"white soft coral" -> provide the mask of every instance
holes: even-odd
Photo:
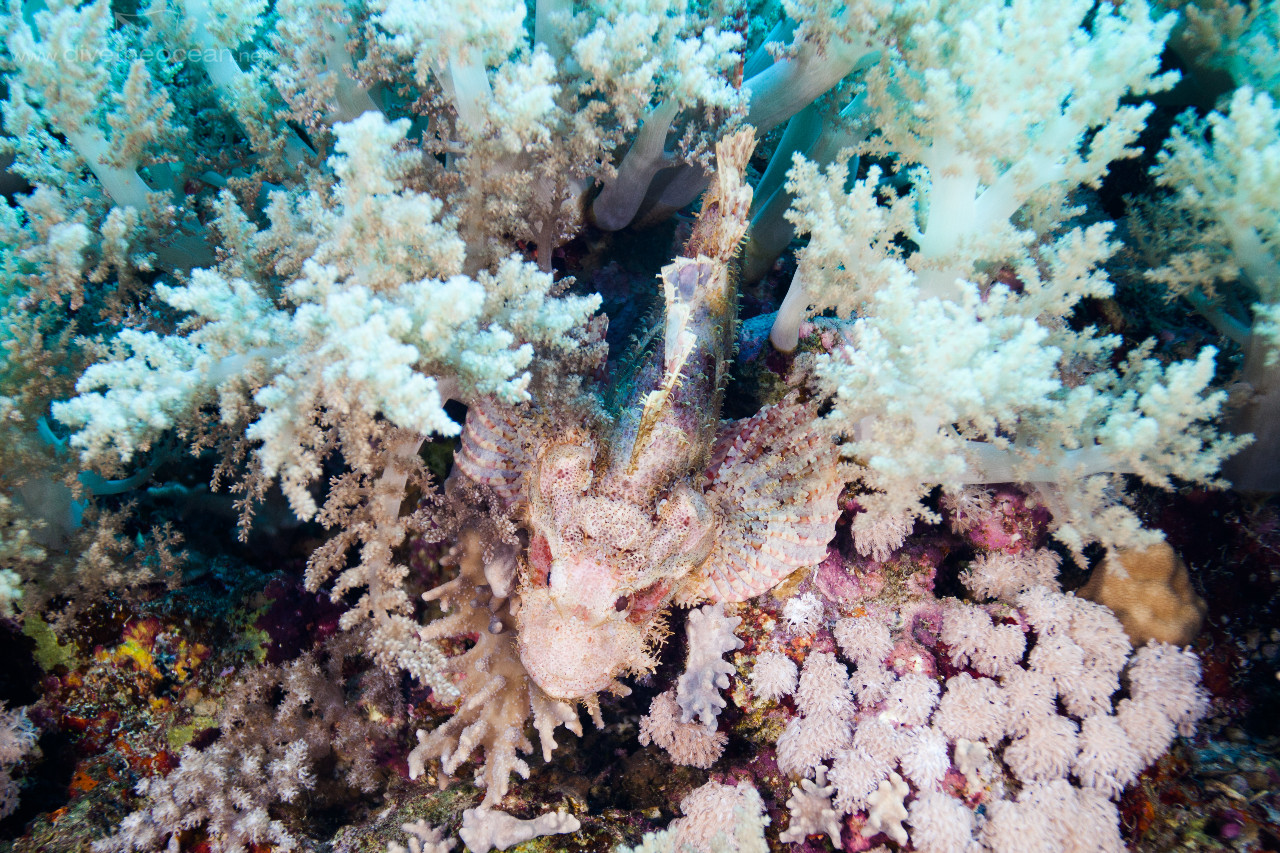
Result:
[[[279,477],[297,515],[309,519],[317,509],[307,487],[318,475],[326,442],[317,412],[340,412],[353,449],[379,416],[419,434],[456,434],[460,429],[443,411],[449,394],[493,394],[512,403],[525,400],[536,346],[550,351],[571,346],[570,331],[583,325],[599,304],[598,297],[556,297],[553,277],[512,257],[472,277],[463,275],[465,248],[437,199],[403,187],[417,158],[395,150],[408,127],[407,121],[388,123],[380,114],[369,113],[337,128],[336,154],[328,162],[339,181],[331,193],[313,192],[288,205],[281,196],[271,205],[272,227],[256,237],[263,247],[305,232],[314,250],[297,264],[296,277],[285,290],[287,308],[278,308],[262,285],[213,270],[196,270],[188,286],[157,288],[164,301],[194,315],[188,333],[163,336],[126,330],[118,337],[116,358],[88,369],[77,384],[79,396],[56,407],[54,415],[76,431],[71,440],[88,461],[112,457],[127,461],[161,432],[186,420],[202,405],[216,401],[227,425],[253,419],[245,435],[259,444],[258,458],[266,475]]]
[[[1059,539],[1078,553],[1090,539],[1123,546],[1149,545],[1153,538],[1112,494],[1106,472],[1131,472],[1164,487],[1172,475],[1205,482],[1238,445],[1210,425],[1224,397],[1208,391],[1214,353],[1164,368],[1140,347],[1118,372],[1103,368],[1115,343],[1066,322],[1082,298],[1109,296],[1112,287],[1100,267],[1116,249],[1109,222],[1070,228],[1069,193],[1099,182],[1113,159],[1129,156],[1150,107],[1124,103],[1128,96],[1168,88],[1174,76],[1159,73],[1159,56],[1173,18],[1154,21],[1142,1],[1099,8],[1087,0],[1073,0],[1052,17],[1039,14],[1028,0],[997,4],[970,0],[957,3],[896,3],[889,24],[896,34],[883,62],[869,74],[866,101],[881,135],[875,144],[910,170],[909,193],[896,197],[877,168],[848,188],[848,164],[838,161],[825,170],[798,156],[786,186],[796,197],[789,219],[811,239],[799,254],[795,284],[806,292],[788,302],[852,315],[843,343],[817,357],[817,381],[834,399],[833,418],[847,437],[844,453],[860,462],[867,518],[935,517],[922,501],[935,484],[955,493],[968,484],[1003,482],[1046,483]],[[1091,366],[1085,382],[1063,367],[1078,363]],[[1007,288],[994,271],[1007,271],[1017,284]]]

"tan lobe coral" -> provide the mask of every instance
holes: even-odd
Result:
[[[1108,556],[1093,572],[1088,582],[1077,591],[1077,595],[1104,605],[1115,613],[1135,648],[1153,640],[1183,647],[1191,642],[1199,632],[1207,609],[1206,602],[1192,589],[1186,565],[1166,542],[1142,550],[1124,550]]]

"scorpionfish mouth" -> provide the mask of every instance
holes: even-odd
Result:
[[[562,609],[548,590],[527,590],[522,597],[519,613],[518,648],[521,660],[530,677],[545,692],[554,698],[570,700],[584,698],[608,688],[616,676],[626,671],[637,653],[643,652],[642,632],[624,619],[595,620]]]

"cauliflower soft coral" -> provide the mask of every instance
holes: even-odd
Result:
[[[113,458],[126,463],[162,431],[189,419],[199,407],[216,402],[224,425],[249,423],[245,435],[258,444],[257,456],[265,475],[279,476],[296,514],[309,519],[317,510],[307,487],[318,475],[327,440],[317,412],[342,413],[348,435],[380,415],[397,426],[423,434],[455,435],[460,428],[443,411],[448,394],[494,394],[512,403],[524,400],[535,346],[553,349],[570,345],[569,331],[582,325],[598,306],[598,297],[555,297],[552,277],[513,257],[471,278],[462,274],[466,248],[432,196],[400,188],[417,158],[395,150],[409,124],[370,113],[337,128],[337,152],[329,162],[338,181],[330,192],[311,192],[287,202],[280,196],[271,206],[272,228],[245,238],[262,249],[304,232],[313,247],[277,300],[268,285],[212,269],[196,270],[185,287],[159,286],[158,293],[170,305],[193,314],[185,335],[127,330],[117,338],[118,358],[87,369],[77,386],[79,397],[55,407],[55,417],[77,431],[72,441],[88,462]],[[235,207],[224,199],[224,217],[231,232]],[[251,264],[238,258],[225,265],[243,274]]]

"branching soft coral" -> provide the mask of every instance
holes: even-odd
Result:
[[[518,754],[531,752],[533,745],[524,734],[525,722],[531,718],[539,736],[543,760],[549,760],[555,747],[554,732],[559,725],[580,736],[583,732],[575,704],[548,696],[528,675],[516,650],[516,625],[510,601],[497,579],[513,568],[514,556],[498,537],[493,522],[476,518],[461,530],[452,560],[459,568],[458,576],[424,595],[427,600],[440,602],[446,616],[430,624],[420,635],[428,641],[451,636],[474,635],[476,645],[446,662],[443,670],[457,675],[456,689],[463,699],[453,717],[431,732],[418,730],[418,745],[409,756],[411,778],[425,774],[426,761],[439,758],[443,772],[450,774],[482,748],[484,760],[475,774],[477,784],[485,788],[484,806],[494,807],[508,791],[512,771],[527,779],[531,768]],[[591,696],[584,702],[597,727],[603,724],[596,696]]]
[[[1149,272],[1148,277],[1169,287],[1172,294],[1182,295],[1226,336],[1238,343],[1245,352],[1241,378],[1246,385],[1231,426],[1254,435],[1256,443],[1231,459],[1224,472],[1237,487],[1271,492],[1280,489],[1280,304],[1280,222],[1273,191],[1280,178],[1280,111],[1269,94],[1242,87],[1233,94],[1228,105],[1204,119],[1185,114],[1162,150],[1154,174],[1158,184],[1175,191],[1158,211],[1156,220],[1176,222],[1160,241],[1165,253],[1163,266]]]
[[[104,0],[82,6],[57,0],[33,15],[34,29],[29,25],[21,3],[13,2],[3,20],[7,64],[14,70],[4,108],[4,127],[12,137],[3,146],[16,154],[15,168],[31,181],[62,187],[87,167],[110,200],[123,209],[131,208],[159,226],[168,224],[171,232],[154,241],[156,250],[166,265],[183,266],[208,260],[208,249],[199,235],[172,230],[174,224],[190,225],[175,205],[173,175],[159,168],[147,183],[140,169],[148,164],[157,165],[172,156],[186,130],[177,120],[166,89],[157,83],[144,61],[136,57],[113,72],[110,63],[94,61],[66,61],[66,57],[122,56],[129,54],[127,36],[112,29],[110,5]],[[83,183],[71,193],[91,200],[93,195]]]
[[[165,301],[194,315],[186,335],[124,330],[117,339],[118,358],[89,368],[78,383],[79,397],[55,408],[55,416],[78,431],[72,441],[87,460],[130,460],[162,431],[189,420],[201,406],[216,404],[224,425],[247,424],[245,435],[257,444],[257,460],[266,476],[279,476],[294,510],[305,519],[317,508],[307,488],[315,479],[334,425],[317,418],[320,412],[342,413],[346,448],[356,449],[379,417],[422,434],[456,434],[460,428],[443,413],[444,398],[492,393],[515,403],[525,398],[534,348],[570,347],[571,335],[598,306],[597,298],[555,297],[553,279],[512,257],[473,278],[461,274],[466,250],[448,220],[440,221],[441,203],[431,196],[402,188],[417,158],[395,150],[408,122],[389,123],[378,114],[338,127],[337,154],[329,161],[337,182],[330,192],[314,191],[288,202],[280,195],[271,208],[272,227],[254,238],[263,249],[291,234],[305,234],[308,256],[284,259],[285,269],[297,271],[278,299],[270,286],[209,269],[195,271],[186,287],[159,286]],[[229,260],[245,272],[252,258]]]
[[[276,813],[278,803],[292,803],[308,796],[317,802],[347,788],[370,792],[379,785],[378,748],[388,732],[404,721],[404,707],[392,677],[373,669],[350,679],[350,668],[359,657],[360,636],[343,634],[330,641],[324,649],[281,666],[258,669],[230,689],[218,718],[218,740],[201,750],[189,745],[182,750],[180,766],[165,776],[146,777],[139,782],[136,790],[146,798],[142,808],[128,816],[115,834],[92,845],[97,853],[148,853],[176,849],[181,833],[203,828],[212,853],[240,853],[266,843],[283,852],[309,848]],[[344,695],[348,687],[360,692],[359,700]]]
[[[552,251],[579,228],[584,197],[594,178],[612,179],[611,157],[654,101],[665,101],[673,118],[676,111],[740,108],[744,96],[728,79],[739,57],[741,38],[683,0],[665,0],[654,4],[607,3],[575,15],[567,2],[538,4],[532,42],[524,32],[524,3],[471,3],[466,11],[437,0],[381,0],[373,5],[372,36],[378,53],[411,61],[413,81],[424,91],[440,91],[452,109],[434,111],[432,140],[457,176],[449,178],[452,204],[473,259],[488,264],[494,250],[492,235],[498,232],[536,243],[543,269],[550,269]],[[693,154],[708,155],[713,137],[698,138]],[[659,156],[665,140],[666,125],[655,135]]]
[[[1028,246],[1067,218],[1067,195],[1080,184],[1097,185],[1112,160],[1137,153],[1131,148],[1151,106],[1121,105],[1124,96],[1168,88],[1175,77],[1157,74],[1159,52],[1173,19],[1153,23],[1142,1],[1093,14],[1090,2],[1074,2],[1053,16],[1043,15],[1027,0],[1000,7],[977,1],[957,4],[904,3],[896,5],[888,25],[896,37],[895,49],[869,75],[869,106],[879,135],[869,146],[878,153],[894,153],[909,172],[915,188],[909,210],[893,204],[892,231],[901,231],[919,248],[906,259],[922,295],[958,300],[962,281],[981,283],[979,267],[1029,266]],[[789,335],[808,304],[854,306],[867,290],[848,293],[849,279],[860,275],[866,261],[862,238],[854,241],[844,271],[838,267],[840,241],[826,219],[842,210],[811,197],[815,189],[802,172],[792,178],[799,185],[794,222],[818,244],[800,254],[800,292],[789,296],[774,339],[785,329]],[[872,203],[873,180],[855,199],[862,208]],[[1085,282],[1062,282],[1079,289]]]
[[[1158,55],[1170,21],[1153,22],[1141,2],[1093,13],[1091,3],[1073,3],[1069,15],[1046,17],[1024,2],[1001,6],[900,4],[891,20],[899,39],[890,59],[870,75],[869,102],[880,134],[868,147],[897,155],[912,189],[901,197],[883,187],[878,167],[846,190],[848,168],[839,161],[824,171],[798,157],[787,187],[797,195],[791,218],[810,237],[773,333],[784,348],[805,308],[834,308],[851,319],[843,340],[817,359],[818,384],[837,401],[832,419],[870,490],[854,532],[882,519],[929,515],[919,500],[935,483],[953,492],[970,482],[1040,482],[1062,540],[1078,553],[1088,541],[1137,546],[1152,540],[1116,501],[1105,473],[1133,473],[1162,486],[1173,476],[1204,482],[1239,444],[1208,425],[1225,397],[1209,391],[1213,350],[1192,361],[1163,367],[1140,346],[1117,371],[1106,365],[1119,341],[1067,323],[1081,299],[1108,295],[1112,287],[1099,267],[1116,249],[1107,224],[1070,228],[1069,194],[1080,185],[1097,185],[1112,159],[1134,154],[1131,147],[1150,107],[1122,104],[1126,94],[1166,88],[1172,79],[1157,73]]]

